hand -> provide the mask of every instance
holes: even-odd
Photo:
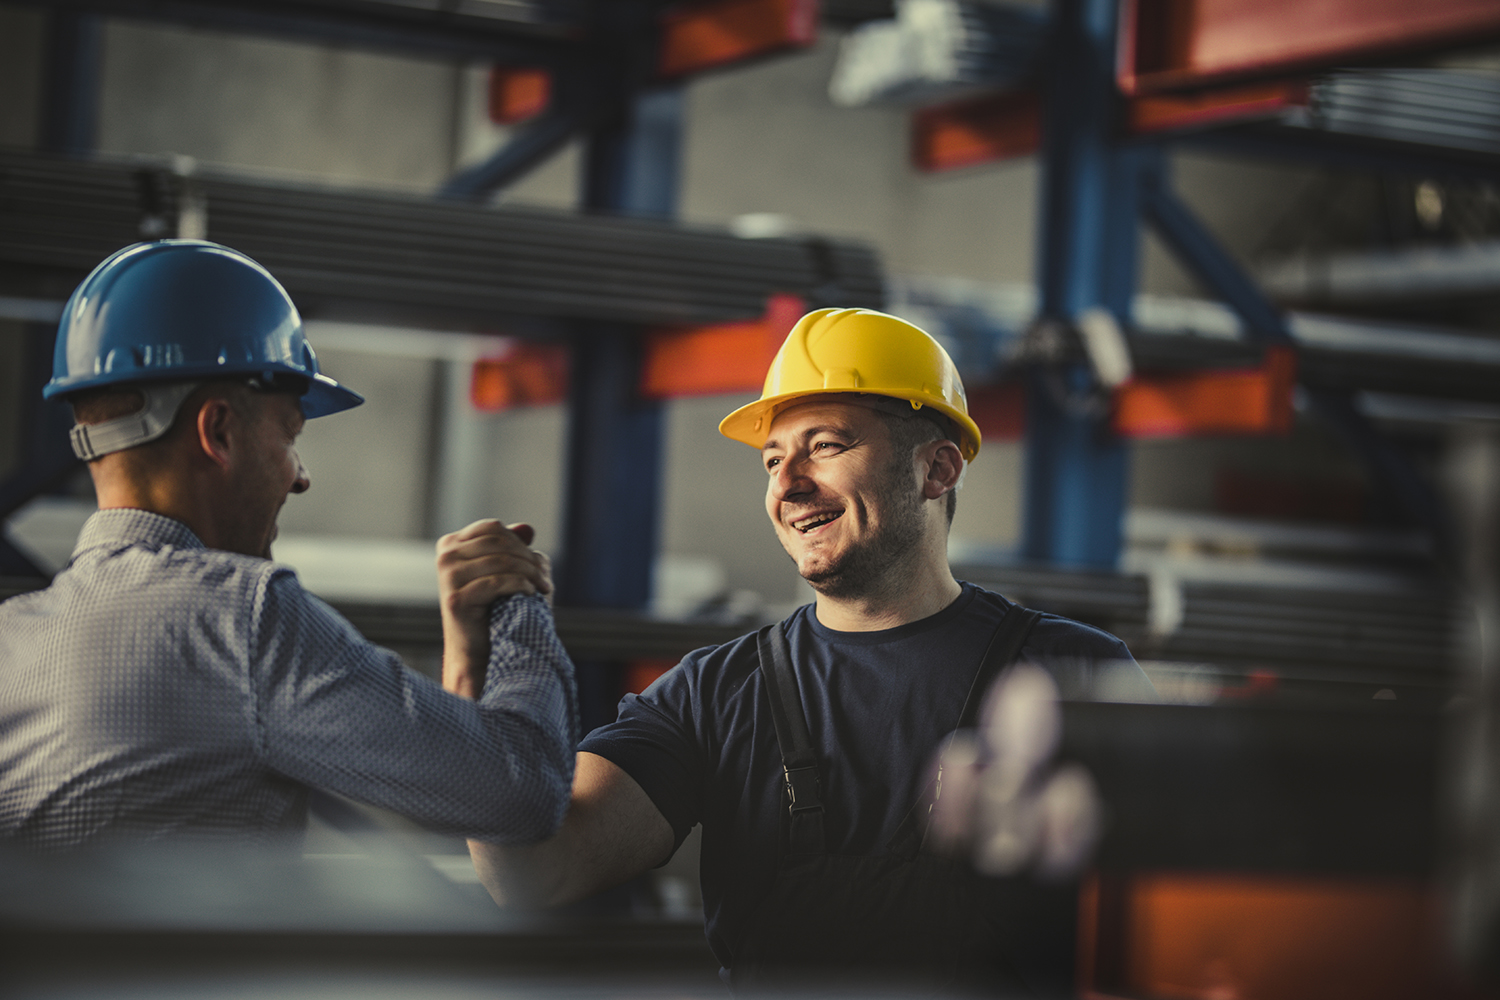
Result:
[[[977,869],[990,875],[1011,875],[1029,867],[1044,877],[1067,878],[1077,874],[1090,860],[1100,834],[1102,804],[1091,774],[1079,764],[1054,765],[1053,759],[1060,744],[1062,720],[1056,684],[1044,669],[1024,662],[1011,668],[996,681],[987,695],[979,732],[961,731],[952,736],[939,755],[936,795],[931,814],[930,836],[939,848],[969,856]]]
[[[437,567],[444,634],[443,685],[451,692],[473,698],[482,690],[484,670],[489,656],[488,609],[497,600],[517,594],[541,594],[549,598],[553,590],[548,556],[528,549],[535,531],[527,524],[506,525],[489,518],[442,537],[437,544]]]

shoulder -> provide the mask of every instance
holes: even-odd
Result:
[[[1051,673],[1065,698],[1135,701],[1156,701],[1156,690],[1123,641],[1105,630],[1055,614],[1042,612],[1021,650],[1021,658],[1041,665]],[[976,605],[990,609],[1009,606],[1013,604],[1001,595],[981,589]]]
[[[666,704],[688,702],[695,708],[711,708],[739,696],[759,666],[758,641],[761,629],[716,646],[703,647],[686,654],[678,664],[664,674],[639,696],[643,701]]]
[[[1131,654],[1123,641],[1103,629],[1048,612],[1041,612],[1023,647],[1023,654],[1029,657],[1058,656],[1104,659],[1130,659]],[[1015,603],[1002,595],[971,584],[964,585],[973,586],[977,594],[968,614],[997,622]]]
[[[1102,629],[1055,614],[1042,613],[1032,631],[1024,649],[1039,655],[1080,657],[1098,660],[1127,660],[1133,658],[1126,644],[1116,636]]]

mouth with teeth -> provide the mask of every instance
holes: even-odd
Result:
[[[790,522],[792,528],[805,535],[831,523],[841,517],[844,512],[840,510],[834,511],[820,511]]]

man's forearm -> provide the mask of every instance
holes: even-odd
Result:
[[[549,840],[530,845],[503,845],[473,840],[469,841],[469,850],[479,877],[497,904],[506,907],[521,909],[536,909],[560,905],[572,901],[565,892],[569,854],[559,834]]]
[[[470,852],[482,881],[500,905],[530,908],[564,905],[622,883],[666,860],[673,853],[674,831],[639,785],[617,766],[603,757],[588,753],[578,753],[570,806],[559,831],[546,841],[515,846],[470,840]]]

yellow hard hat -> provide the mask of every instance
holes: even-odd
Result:
[[[759,449],[763,445],[776,414],[801,398],[832,393],[863,393],[907,400],[915,411],[927,406],[953,420],[960,435],[959,448],[966,461],[972,461],[981,446],[981,432],[968,414],[964,389],[954,364],[942,346],[927,333],[902,319],[872,310],[824,308],[807,314],[793,328],[769,368],[761,398],[730,413],[718,426],[722,435]]]

